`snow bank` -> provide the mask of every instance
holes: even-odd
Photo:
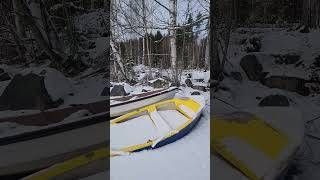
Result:
[[[90,34],[101,35],[106,32],[106,23],[110,23],[104,18],[109,16],[108,15],[102,8],[100,11],[96,11],[85,14],[75,17],[75,25],[77,30],[84,34]]]
[[[56,101],[61,98],[62,99],[66,98],[67,96],[73,92],[72,84],[71,83],[63,74],[58,71],[54,69],[48,68],[45,69],[46,73],[44,76],[45,84],[45,86],[49,94],[53,101]]]
[[[295,111],[290,111],[281,117],[274,115],[274,109],[269,112],[276,117],[270,119],[277,119],[283,121],[281,127],[277,124],[278,128],[296,131],[295,135],[303,134],[304,127],[303,123],[318,116],[320,111],[320,100],[319,95],[305,97],[293,92],[277,89],[271,89],[262,85],[258,82],[247,81],[246,75],[240,66],[240,61],[243,56],[248,54],[241,48],[241,42],[247,38],[258,35],[261,37],[261,41],[262,47],[258,53],[252,53],[258,56],[259,61],[263,66],[266,72],[270,72],[269,76],[274,75],[297,77],[305,79],[310,79],[312,71],[310,67],[319,53],[320,45],[318,40],[320,36],[319,30],[313,30],[309,33],[304,34],[297,31],[291,31],[287,32],[286,29],[264,28],[241,28],[231,35],[230,45],[228,55],[228,61],[226,64],[226,72],[240,72],[243,80],[240,82],[229,77],[227,77],[221,82],[221,86],[229,90],[220,90],[215,93],[215,96],[231,104],[229,105],[216,99],[212,99],[213,109],[213,114],[220,114],[242,110],[255,109],[252,107],[257,107],[262,98],[274,94],[278,94],[286,96],[290,102],[290,106],[301,111],[301,115],[297,115]],[[317,153],[320,149],[320,142],[317,140],[311,140],[307,136],[301,146],[303,152],[296,156],[299,170],[302,170],[303,174],[293,177],[297,180],[304,179],[319,179],[319,173],[314,172],[320,169],[318,164],[314,164],[311,160],[317,158]],[[222,160],[214,157],[216,167],[212,167],[220,179],[239,179],[243,178],[237,171],[232,168],[225,169],[227,164]],[[299,66],[295,66],[295,64],[278,64],[274,63],[275,58],[271,55],[284,55],[294,53],[301,56],[300,61],[303,60],[303,65]],[[292,124],[291,119],[295,119],[295,116],[301,116],[302,120],[301,124]],[[320,136],[320,129],[314,127],[316,123],[311,123],[309,127]],[[287,132],[296,141],[302,141],[301,136],[297,137],[291,132]],[[261,118],[266,118],[263,114]],[[291,128],[286,128],[290,125]]]
[[[100,74],[99,76],[95,76],[83,79],[75,79],[71,80],[73,81],[74,96],[70,96],[65,99],[65,105],[74,104],[82,104],[105,100],[108,98],[105,96],[100,96],[104,88],[108,86],[109,82],[104,78]]]

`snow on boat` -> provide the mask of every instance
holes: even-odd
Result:
[[[109,169],[109,164],[108,160],[109,156],[109,147],[103,147],[78,156],[60,163],[54,165],[48,168],[41,170],[22,179],[25,180],[33,180],[54,179],[75,179],[84,178],[96,174],[103,172]]]
[[[199,120],[204,107],[204,100],[202,96],[195,96],[192,98],[177,98],[160,102],[134,111],[110,121],[110,138],[111,156],[122,155],[132,152],[140,151],[146,149],[151,149],[160,147],[175,141],[181,138],[191,131]]]
[[[92,114],[96,114],[100,113],[109,112],[110,107],[108,106],[110,105],[109,100],[101,100],[103,101],[94,102],[86,104],[80,104],[72,105],[68,107],[49,109],[44,111],[33,113],[27,114],[23,112],[25,111],[19,111],[23,113],[24,114],[15,115],[11,116],[3,117],[0,118],[0,123],[7,122],[11,122],[27,126],[45,126],[61,122],[74,113],[75,113],[82,110],[86,110]]]
[[[150,105],[164,100],[171,99],[173,98],[176,92],[177,88],[175,87],[171,87],[167,89],[162,89],[144,93],[118,98],[113,98],[111,99],[110,112],[110,117],[115,117],[123,115],[131,111]]]
[[[219,155],[237,169],[250,179],[255,180],[263,179],[268,180],[276,179],[285,169],[291,159],[292,156],[302,142],[304,131],[301,115],[297,110],[291,108],[277,107],[266,107],[248,110],[248,112],[237,112],[229,114],[214,116],[211,122],[211,145],[215,153]],[[223,176],[217,178],[224,179],[228,175],[219,174]]]
[[[14,135],[0,138],[0,152],[1,156],[0,161],[0,176],[6,176],[16,174],[31,172],[42,169],[84,153],[88,152],[94,149],[101,147],[106,144],[108,135],[107,131],[109,114],[108,111],[90,116],[81,118],[76,121],[53,125]]]

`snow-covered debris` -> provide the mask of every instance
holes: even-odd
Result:
[[[112,90],[114,87],[115,86],[122,86],[126,94],[129,94],[134,90],[132,86],[127,83],[110,83],[114,86],[111,88],[110,87],[110,92],[112,92]]]
[[[13,110],[24,109],[52,108],[61,105],[64,101],[67,98],[74,93],[72,82],[67,78],[60,72],[52,68],[42,67],[35,67],[31,68],[26,68],[16,74],[12,80],[8,83],[4,83],[0,88],[1,96],[3,101],[7,101],[11,96],[20,98],[14,98],[6,103],[8,104],[12,104],[5,107]],[[29,86],[25,86],[26,83]],[[5,89],[2,88],[5,87]]]
[[[38,129],[40,127],[32,126],[24,126],[17,123],[9,122],[4,122],[0,124],[0,138],[14,135],[21,133],[30,131]]]
[[[194,70],[196,71],[192,71],[192,79],[196,81],[202,81],[203,79],[203,82],[207,82],[205,83],[209,82],[210,78],[210,71],[204,71]]]
[[[84,109],[85,110],[80,110],[74,113],[73,113],[64,119],[63,122],[66,123],[64,122],[69,122],[76,121],[81,118],[84,117],[92,115],[93,114],[89,111]]]
[[[63,74],[56,70],[51,68],[47,68],[40,71],[40,75],[43,75],[44,77],[45,86],[49,94],[53,101],[57,101],[57,100],[66,98],[68,95],[74,92],[72,85],[69,79],[66,78]],[[43,71],[44,73],[44,74],[42,73]]]
[[[89,36],[99,37],[99,35],[105,35],[103,34],[107,32],[107,29],[106,28],[109,22],[104,18],[110,16],[102,9],[99,11],[95,11],[75,17],[75,25],[77,30],[82,34]]]
[[[316,62],[319,54],[320,44],[318,40],[320,36],[319,30],[312,31],[309,33],[301,33],[297,31],[287,31],[287,29],[273,28],[240,28],[231,35],[230,45],[228,53],[228,61],[225,65],[225,72],[230,75],[225,77],[223,81],[219,85],[221,89],[215,92],[215,96],[221,100],[214,99],[213,104],[215,114],[220,114],[242,110],[251,107],[257,107],[265,97],[276,95],[284,96],[286,98],[277,99],[282,102],[270,102],[273,106],[281,104],[285,104],[300,110],[302,114],[302,118],[304,122],[319,116],[319,108],[320,101],[315,84],[312,79],[316,79],[320,76],[316,69],[319,69]],[[301,146],[301,153],[294,157],[297,159],[296,166],[303,173],[294,177],[296,180],[309,179],[319,179],[319,174],[310,172],[320,167],[311,160],[318,158],[311,152],[318,152],[320,141],[317,140],[309,141],[307,136]],[[261,67],[261,72],[256,72],[257,76],[263,76],[256,81],[249,80],[247,73],[240,65],[242,58],[248,55],[254,56]],[[255,36],[261,37],[261,48],[259,52],[249,53],[242,47],[242,43],[247,39]],[[312,129],[313,135],[320,136],[320,130],[314,129],[315,124],[311,123],[309,125]],[[227,172],[235,175],[235,179],[239,179],[243,176],[237,174],[233,168],[229,168]],[[288,91],[291,89],[301,89],[300,94]],[[307,92],[305,88],[309,89],[310,93],[306,93],[305,96],[299,95],[303,92]],[[288,113],[285,118],[289,120],[292,114]],[[226,168],[216,167],[215,172]],[[238,72],[236,77],[230,73]],[[226,164],[220,163],[219,166],[226,166]],[[241,76],[241,81],[236,79]],[[218,162],[223,162],[223,160],[218,160]],[[265,81],[273,81],[271,83]],[[303,127],[303,123],[299,126]],[[218,174],[226,174],[222,172]]]
[[[148,85],[154,88],[163,88],[171,86],[169,85],[171,84],[164,79],[162,78],[158,78],[153,80],[148,81]]]

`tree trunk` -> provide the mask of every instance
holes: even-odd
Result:
[[[48,37],[45,31],[45,26],[43,22],[43,20],[41,8],[41,0],[31,0],[29,3],[29,7],[31,14],[33,18],[36,23],[34,23],[37,27],[41,33],[41,36],[42,34],[44,40],[48,43],[49,42]]]
[[[127,77],[124,65],[122,61],[122,59],[119,53],[119,52],[116,47],[115,44],[111,38],[110,43],[110,45],[114,55],[115,59],[115,60],[119,66],[121,74],[123,75],[124,79],[126,79],[128,82],[129,80]]]
[[[223,52],[224,50],[223,55],[223,57],[221,65],[221,70],[225,69],[224,68],[224,66],[227,60],[227,57],[229,45],[231,33],[232,23],[232,21],[229,17],[227,24],[226,30],[227,32],[225,37],[224,40],[225,44],[224,42],[224,47]],[[219,72],[222,73],[222,72],[223,71]]]
[[[177,15],[177,0],[169,0],[170,6],[169,4],[170,14],[170,25],[169,30],[170,38],[171,56],[171,64],[172,68],[176,68],[177,55],[176,40],[176,30],[175,30]]]
[[[25,29],[23,23],[23,19],[21,15],[17,13],[21,13],[22,12],[22,8],[20,0],[12,0],[13,8],[14,12],[15,12],[14,16],[16,29],[18,34],[20,38],[25,38],[26,36]]]
[[[23,24],[23,20],[20,14],[17,13],[20,13],[22,9],[21,8],[21,4],[19,0],[12,0],[13,9],[14,13],[15,26],[18,37],[21,40],[19,41],[24,43],[24,38],[26,38],[26,36],[25,29]],[[19,43],[19,47],[18,45],[17,48],[16,47],[20,59],[22,59],[24,58],[24,54],[22,48],[21,49],[22,44]]]
[[[44,4],[41,0],[41,9],[43,13],[41,14],[44,16],[43,18],[45,22],[46,31],[48,35],[48,39],[49,43],[52,48],[60,52],[64,51],[61,49],[63,49],[62,45],[58,36],[57,30],[53,21],[50,15],[46,9]]]
[[[25,20],[29,22],[31,29],[36,40],[39,45],[40,48],[43,49],[55,66],[62,68],[63,60],[64,62],[63,54],[61,54],[61,52],[56,51],[51,48],[48,42],[48,37],[45,32],[43,28],[43,24],[41,18],[40,6],[39,2],[34,2],[34,1],[29,5],[31,5],[30,9],[28,5],[25,1],[22,1],[22,6],[23,10],[25,13]],[[36,19],[33,17],[38,17],[41,19]]]
[[[150,55],[150,42],[148,34],[146,34],[146,42],[147,56],[147,63],[150,69],[151,67],[152,69],[152,65]],[[151,71],[149,71],[150,73],[151,73]],[[150,75],[152,74],[150,74],[148,74]]]
[[[209,57],[210,55],[209,51],[210,47],[209,48],[210,44],[209,46],[210,40],[209,42],[210,37],[210,33],[209,32],[207,39],[206,38],[205,52],[205,56],[204,54],[205,58],[204,56],[205,60],[205,69],[208,69],[210,66],[210,57]],[[210,30],[210,27],[209,28]]]
[[[320,4],[319,0],[304,0],[302,6],[302,24],[311,28],[319,28],[320,26]]]
[[[216,7],[215,9],[216,2],[217,1],[213,0],[211,1],[210,1],[212,9],[211,7],[210,10],[210,20],[209,39],[210,37],[209,44],[209,48],[210,58],[211,58],[210,62],[212,62],[211,67],[211,79],[216,80],[216,81],[220,79],[221,65],[219,52],[218,47],[217,27],[217,18],[215,15]]]
[[[91,5],[90,9],[93,10],[95,7],[95,0],[91,0],[90,5]]]

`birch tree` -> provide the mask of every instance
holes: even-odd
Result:
[[[319,28],[320,26],[320,1],[318,0],[304,0],[303,3],[303,12],[302,16],[303,24],[311,28]]]
[[[169,32],[170,38],[171,56],[171,65],[173,69],[176,69],[177,60],[177,56],[176,39],[176,30],[175,30],[177,18],[177,0],[169,0],[169,5],[170,13],[169,11],[170,21]]]

